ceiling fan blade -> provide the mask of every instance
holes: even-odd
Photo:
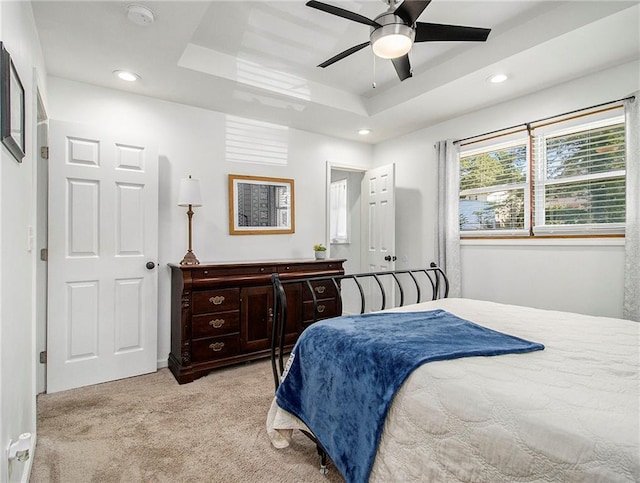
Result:
[[[409,58],[407,53],[404,56],[392,59],[391,58],[392,62],[400,80],[403,81],[408,78],[412,76],[410,63]]]
[[[398,16],[404,20],[408,25],[413,25],[432,0],[405,0],[393,13]]]
[[[305,5],[343,18],[344,18],[373,27],[380,27],[381,25],[370,19],[359,14],[314,0],[310,0]]]
[[[370,42],[364,42],[364,43],[357,45],[346,50],[340,53],[320,64],[317,66],[324,68],[352,54],[362,49],[370,44]]]
[[[415,37],[414,42],[443,41],[486,41],[491,30],[492,29],[474,27],[440,24],[416,22]]]

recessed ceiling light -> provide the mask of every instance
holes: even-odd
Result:
[[[133,82],[139,79],[139,77],[137,74],[130,72],[121,70],[117,70],[112,73],[122,80],[130,82]]]
[[[363,135],[367,135],[371,133],[371,130],[366,128],[365,128],[358,130],[358,134]]]
[[[508,76],[504,74],[497,74],[492,76],[487,80],[492,83],[501,83],[507,80]]]

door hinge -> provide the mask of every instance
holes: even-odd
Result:
[[[48,261],[48,249],[46,248],[42,248],[40,251],[40,260],[43,261]]]
[[[39,362],[42,364],[46,364],[47,362],[47,352],[45,351],[41,351],[39,355]]]
[[[40,155],[42,159],[48,160],[49,158],[49,147],[47,146],[42,146],[40,149]]]

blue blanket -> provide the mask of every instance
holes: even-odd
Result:
[[[544,346],[486,328],[460,318],[442,309],[427,312],[377,313],[354,316],[345,316],[316,323],[303,332],[292,352],[284,378],[276,394],[278,405],[301,419],[315,435],[347,482],[364,482],[368,480],[387,413],[396,392],[413,370],[426,362],[474,356],[487,356],[543,350]]]

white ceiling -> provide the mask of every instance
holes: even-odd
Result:
[[[315,65],[352,46],[368,40],[369,27],[305,6],[304,1],[78,1],[33,1],[32,5],[49,75],[136,93],[347,139],[375,143],[493,104],[619,64],[640,58],[640,1],[433,0],[418,21],[492,28],[486,43],[441,42],[415,44],[410,54],[414,77],[400,83],[389,60],[376,59],[368,47],[322,70]],[[352,1],[322,1],[373,18],[387,8],[381,0]],[[133,3],[145,5],[155,13],[155,23],[141,27],[127,20],[127,6]],[[116,69],[132,70],[142,78],[135,84],[124,83],[111,73]],[[500,85],[489,84],[486,78],[497,72],[507,73],[511,79]],[[374,130],[366,139],[356,133],[362,126]]]

